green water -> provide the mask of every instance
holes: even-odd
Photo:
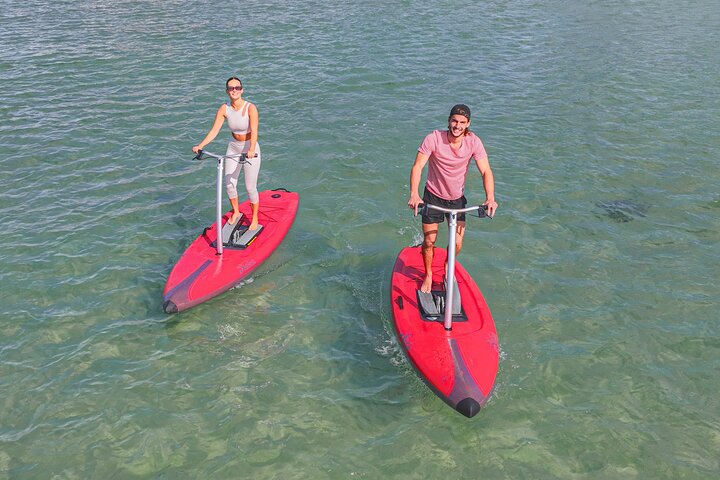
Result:
[[[0,478],[433,478],[667,478],[706,479],[720,476],[720,331],[717,320],[720,268],[720,128],[720,12],[715,1],[545,2],[522,0],[482,4],[471,2],[271,2],[89,1],[2,2],[0,13],[0,223]],[[421,228],[406,208],[409,172],[419,142],[431,129],[444,127],[450,106],[461,101],[473,108],[473,129],[485,142],[495,175],[499,212],[493,221],[470,224],[460,260],[481,287],[495,319],[502,351],[496,389],[487,407],[471,420],[453,412],[418,379],[394,342],[387,291],[392,264],[401,247],[417,242]],[[189,243],[214,217],[214,166],[191,161],[190,147],[202,139],[224,97],[224,80],[233,74],[244,79],[245,97],[258,105],[263,156],[260,189],[284,187],[300,192],[301,208],[290,235],[250,283],[180,315],[166,316],[160,307],[166,275]],[[478,172],[471,172],[466,191],[471,202],[484,200]],[[208,150],[223,151],[227,129]]]

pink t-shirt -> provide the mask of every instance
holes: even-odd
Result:
[[[459,149],[455,150],[449,145],[447,130],[435,130],[426,136],[419,148],[419,152],[429,157],[426,187],[433,194],[446,200],[455,200],[463,196],[465,180],[471,158],[477,159],[486,156],[484,145],[478,136],[471,132],[465,136]]]

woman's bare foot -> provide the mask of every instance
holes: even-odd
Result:
[[[231,225],[236,223],[241,214],[239,211],[234,211],[230,218],[228,219],[228,223],[231,224]]]
[[[250,202],[251,210],[251,222],[249,228],[252,231],[257,229],[258,227],[258,221],[259,203],[254,203]]]
[[[431,292],[432,284],[432,275],[428,276],[426,276],[421,287],[420,291],[423,293],[429,293]]]

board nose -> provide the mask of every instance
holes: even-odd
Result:
[[[480,405],[474,398],[468,397],[459,402],[456,406],[456,410],[470,419],[472,417],[480,411]]]
[[[178,308],[176,304],[172,301],[168,300],[164,302],[163,307],[164,311],[169,314],[176,313],[178,313]]]

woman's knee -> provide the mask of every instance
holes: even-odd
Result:
[[[229,198],[235,198],[238,196],[237,191],[237,179],[234,179],[230,176],[225,176],[225,186],[226,192]]]
[[[246,165],[245,172],[245,185],[247,193],[249,198],[252,203],[258,203],[259,199],[259,194],[257,188],[257,184],[259,173],[259,160],[258,163],[252,166],[254,168],[249,168]]]

